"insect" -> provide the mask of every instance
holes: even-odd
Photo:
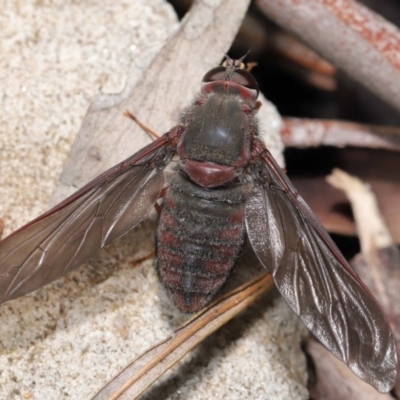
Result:
[[[383,312],[369,291],[353,271],[311,210],[298,194],[261,140],[256,114],[261,104],[257,99],[259,91],[255,78],[245,69],[241,59],[233,60],[227,57],[224,65],[208,71],[202,81],[201,93],[183,113],[179,124],[126,160],[105,172],[58,205],[0,242],[0,303],[25,295],[68,273],[89,259],[103,247],[128,232],[146,216],[164,193],[164,169],[176,154],[179,158],[178,168],[166,191],[156,235],[158,275],[173,303],[183,312],[192,313],[207,305],[227,280],[247,234],[251,245],[263,266],[272,274],[277,287],[289,305],[313,334],[337,357],[345,362],[353,372],[382,392],[388,392],[393,386],[396,378],[397,360],[394,338]]]

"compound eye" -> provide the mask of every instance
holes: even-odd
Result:
[[[245,99],[256,100],[259,94],[259,90],[257,82],[253,76],[247,71],[243,69],[237,69],[229,71],[226,67],[223,66],[217,67],[207,72],[203,78],[202,83],[202,93],[210,93],[212,92],[219,93],[223,92],[238,95]]]
[[[236,69],[231,77],[231,80],[239,85],[251,90],[257,91],[257,95],[259,90],[257,81],[255,79],[249,72],[243,69]]]
[[[219,81],[223,81],[225,80],[226,72],[226,68],[222,66],[220,66],[212,69],[205,74],[202,80],[202,84],[204,84]]]

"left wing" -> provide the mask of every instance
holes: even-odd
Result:
[[[167,133],[126,160],[105,172],[49,211],[35,219],[0,242],[0,303],[25,295],[55,280],[78,267],[98,252],[101,248],[125,234],[135,226],[148,214],[159,197],[164,182],[162,169],[169,160],[170,150],[167,146],[169,138]]]
[[[261,153],[258,168],[258,184],[246,204],[245,212],[247,232],[254,251],[265,268],[272,273],[276,286],[289,305],[321,343],[337,357],[346,363],[355,374],[382,392],[388,392],[394,385],[397,372],[397,355],[393,334],[380,307],[369,291],[351,268],[307,204],[299,195],[269,152],[265,150]]]

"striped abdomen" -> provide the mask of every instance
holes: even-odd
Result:
[[[244,191],[242,186],[236,184],[222,189],[205,189],[194,184],[179,175],[172,184],[167,193],[160,217],[157,233],[157,247],[158,257],[157,268],[160,279],[174,304],[181,310],[189,313],[198,311],[211,301],[217,292],[226,281],[233,267],[244,240]]]

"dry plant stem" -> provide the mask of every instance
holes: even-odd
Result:
[[[312,86],[322,90],[331,92],[336,91],[337,87],[337,82],[334,76],[328,76],[314,71],[309,69],[301,68],[293,71],[293,73],[297,74],[300,79]]]
[[[372,250],[381,248],[385,248],[393,244],[390,234],[379,210],[376,198],[369,185],[339,169],[334,169],[331,175],[327,177],[327,181],[333,186],[345,192],[352,206],[353,213],[356,221],[357,228],[360,238],[362,252],[365,257],[369,256]]]
[[[204,310],[193,317],[175,332],[173,336],[151,348],[135,360],[111,381],[98,393],[94,396],[92,400],[117,400],[138,398],[147,388],[187,354],[190,350],[252,303],[262,294],[273,286],[273,279],[268,273],[249,282],[230,292],[214,302]]]
[[[367,87],[396,108],[400,110],[400,32],[395,26],[364,6],[353,0],[310,0],[306,1],[290,0],[257,0],[258,7],[272,19],[286,29],[296,34],[325,58],[338,67],[343,69],[352,77]]]
[[[400,129],[395,127],[378,126],[331,120],[305,119],[293,118],[284,118],[281,134],[286,147],[293,147],[304,148],[326,146],[344,147],[349,146],[378,149],[383,149],[393,151],[400,151]]]
[[[386,309],[390,308],[390,300],[388,297],[383,279],[384,277],[380,271],[380,262],[378,254],[378,250],[387,248],[393,244],[390,234],[384,222],[378,207],[376,199],[370,187],[356,177],[351,176],[343,171],[336,169],[327,177],[327,181],[333,186],[345,192],[352,206],[353,213],[355,218],[360,240],[363,258],[368,261],[370,265],[370,273],[375,284],[376,294],[380,300],[381,305]]]

